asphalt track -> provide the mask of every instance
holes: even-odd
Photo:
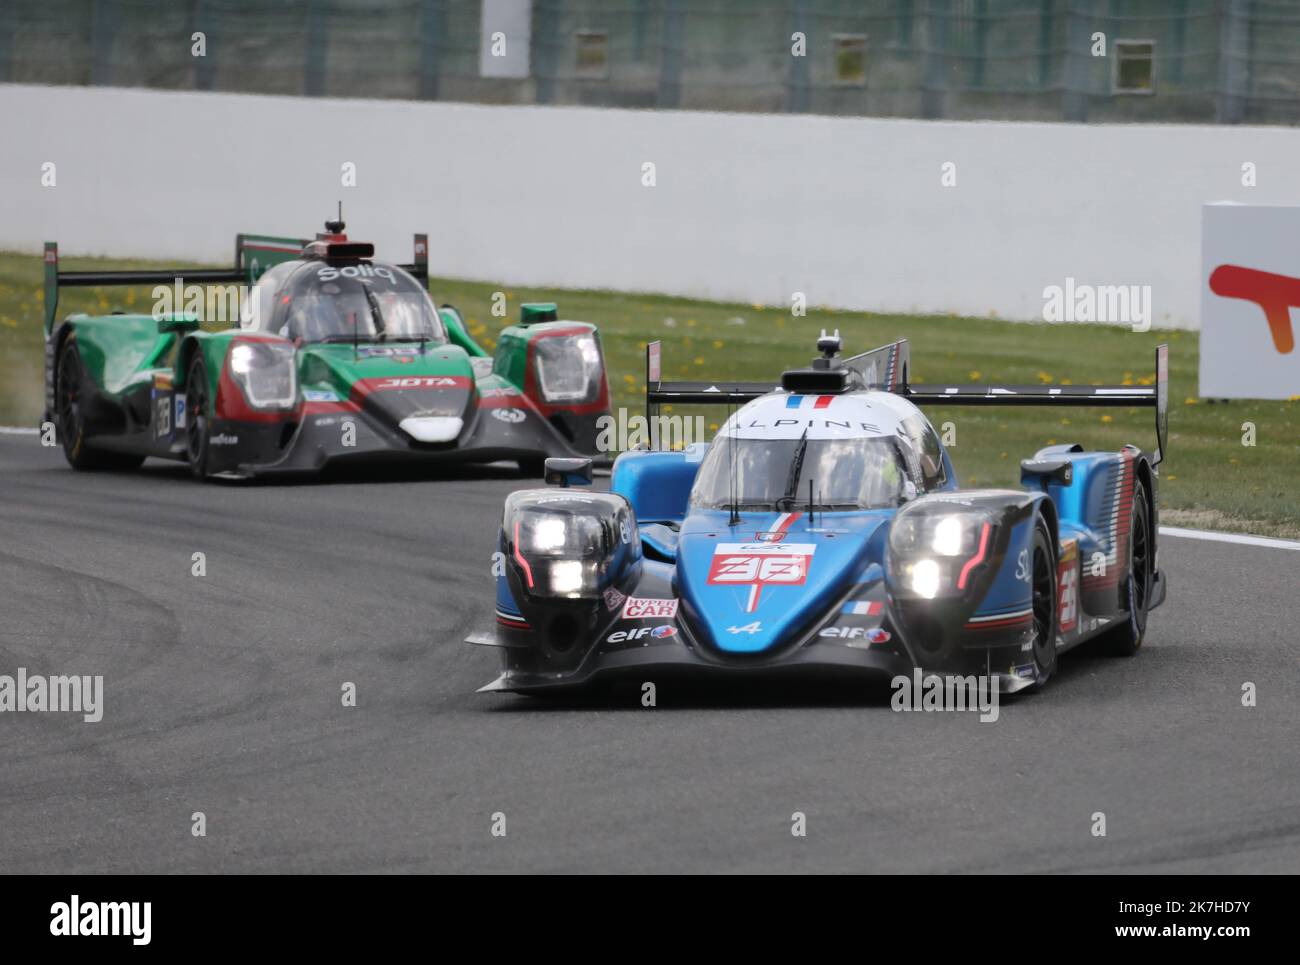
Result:
[[[0,872],[415,871],[1300,872],[1300,634],[1297,629],[1300,553],[1166,538],[1160,557],[1170,576],[1170,602],[1155,613],[1144,651],[1131,661],[1071,654],[1044,694],[1003,702],[999,720],[982,724],[974,714],[893,713],[885,694],[778,692],[659,693],[659,707],[643,709],[635,692],[576,704],[473,693],[494,676],[496,654],[460,641],[491,621],[489,559],[503,495],[523,483],[508,469],[394,483],[345,480],[309,485],[197,485],[180,466],[152,462],[134,475],[78,475],[33,436],[0,436],[0,673],[104,674],[104,720],[91,725],[72,713],[0,713]],[[1242,707],[1242,682],[1258,685],[1258,707]],[[357,707],[342,707],[343,683],[356,683]],[[207,576],[191,576],[192,553],[205,553]],[[790,834],[794,811],[806,814],[806,837]],[[193,812],[205,814],[206,836],[191,835]],[[494,813],[506,815],[506,836],[491,836]],[[1106,837],[1091,834],[1096,811],[1106,814]]]

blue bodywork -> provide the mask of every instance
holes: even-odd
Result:
[[[614,464],[609,491],[631,506],[643,555],[635,582],[604,587],[605,607],[597,607],[582,659],[565,658],[563,672],[543,674],[530,654],[553,649],[572,655],[569,642],[545,638],[542,625],[530,625],[503,574],[497,580],[497,635],[475,641],[505,647],[507,671],[487,689],[526,690],[585,681],[607,671],[671,667],[745,672],[812,667],[900,673],[927,662],[915,621],[909,631],[906,601],[898,598],[890,540],[891,526],[903,508],[808,513],[796,507],[785,513],[723,510],[690,507],[691,490],[707,446],[699,445],[680,451],[633,451],[622,454]],[[984,572],[977,600],[964,602],[942,634],[954,650],[1002,677],[1004,689],[1015,690],[1046,678],[1027,656],[1034,633],[1030,569],[1036,529],[1046,529],[1057,566],[1058,622],[1055,644],[1060,651],[1095,635],[1125,615],[1124,581],[1130,512],[1139,479],[1152,502],[1154,468],[1137,448],[1107,453],[1057,445],[1023,462],[1022,489],[962,491],[946,451],[944,484],[922,498],[1005,508],[990,545],[977,558]],[[672,615],[629,615],[622,606],[627,599],[659,601],[673,610]],[[1164,598],[1164,581],[1157,571],[1150,607]]]

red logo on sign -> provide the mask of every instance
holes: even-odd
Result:
[[[1279,353],[1288,354],[1294,349],[1294,334],[1289,313],[1291,308],[1300,306],[1300,279],[1235,265],[1220,265],[1212,273],[1209,280],[1210,289],[1220,297],[1241,299],[1254,302],[1260,306],[1269,325],[1274,345]]]

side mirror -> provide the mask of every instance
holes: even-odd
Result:
[[[197,330],[199,326],[199,321],[197,315],[193,313],[169,313],[158,316],[157,325],[159,334],[165,334],[169,333],[182,334]]]
[[[589,458],[574,458],[555,457],[544,460],[544,480],[547,485],[554,485],[566,488],[572,485],[581,485],[588,486],[592,484],[592,471],[593,461]]]

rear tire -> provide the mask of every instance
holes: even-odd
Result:
[[[57,429],[67,461],[75,469],[82,471],[126,471],[138,468],[144,460],[145,456],[101,450],[93,447],[89,441],[83,404],[90,388],[76,343],[70,337],[60,351],[56,368],[56,411]]]
[[[1153,570],[1152,550],[1153,545],[1144,485],[1138,480],[1134,486],[1129,537],[1129,565],[1124,584],[1124,591],[1129,610],[1124,621],[1100,636],[1098,642],[1100,651],[1108,655],[1130,657],[1136,654],[1140,648],[1146,630]]]
[[[189,366],[185,382],[186,400],[186,415],[187,451],[190,469],[195,478],[202,480],[208,478],[210,431],[208,404],[209,389],[205,362],[201,352],[196,352]]]
[[[1035,689],[1042,687],[1056,670],[1057,664],[1058,576],[1057,557],[1051,532],[1041,514],[1036,521],[1032,550],[1032,557],[1030,573],[1034,636],[1032,654],[1036,672]]]

